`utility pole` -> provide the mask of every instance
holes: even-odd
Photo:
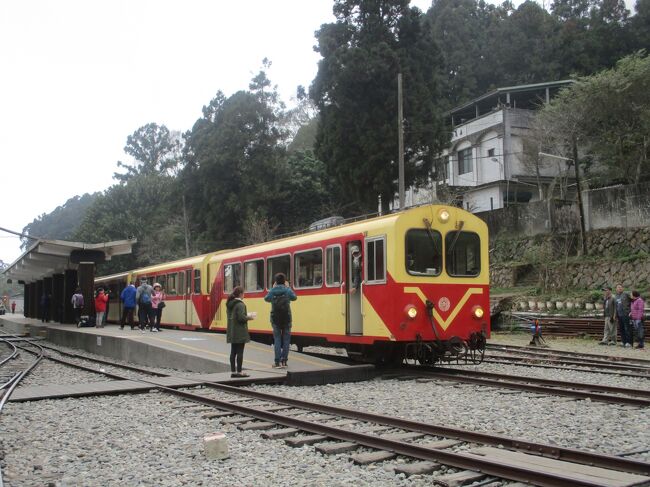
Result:
[[[567,161],[572,161],[574,165],[577,195],[577,202],[579,211],[581,246],[583,255],[588,255],[588,247],[586,234],[584,210],[582,200],[578,157],[577,140],[575,135],[572,139],[572,151],[573,158],[569,158],[543,152],[538,152],[538,156],[544,156]]]
[[[398,73],[398,144],[399,160],[398,171],[399,200],[400,210],[403,210],[405,206],[405,193],[404,170],[404,151],[403,128],[403,111],[402,88],[402,73]]]
[[[579,166],[577,142],[576,136],[574,134],[572,141],[573,158],[575,174],[577,195],[580,223],[580,229],[582,248],[583,255],[588,255],[588,247],[586,233],[584,209],[582,199]]]

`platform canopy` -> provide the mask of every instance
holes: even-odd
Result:
[[[137,239],[131,239],[91,244],[80,242],[73,242],[58,240],[39,239],[2,273],[5,278],[23,282],[27,284],[64,271],[70,269],[76,269],[80,263],[100,263],[117,255],[130,254]]]

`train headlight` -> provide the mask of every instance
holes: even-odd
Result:
[[[480,306],[475,306],[472,310],[472,312],[473,316],[477,319],[481,319],[484,315],[484,311],[482,307]]]
[[[440,222],[444,224],[448,222],[450,218],[450,214],[448,210],[446,209],[441,209],[438,213],[438,218]]]
[[[412,320],[416,318],[418,313],[418,312],[417,308],[413,305],[407,305],[404,310],[407,317]]]

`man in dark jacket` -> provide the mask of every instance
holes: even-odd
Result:
[[[290,338],[292,322],[291,311],[289,301],[294,301],[298,298],[293,291],[286,283],[286,278],[284,274],[278,273],[275,277],[275,284],[264,299],[272,304],[270,319],[273,328],[275,357],[273,367],[276,368],[286,368],[290,344]]]
[[[617,338],[616,325],[616,305],[612,293],[611,287],[603,287],[604,295],[603,307],[604,325],[604,333],[602,341],[598,343],[601,345],[610,345],[615,346]]]
[[[120,299],[122,300],[123,304],[123,309],[120,324],[120,329],[123,329],[127,318],[132,331],[134,328],[134,312],[136,305],[136,297],[137,291],[133,282],[132,282],[126,287],[125,287],[120,295]]]
[[[616,316],[619,326],[619,331],[621,335],[622,343],[623,347],[631,347],[632,339],[632,333],[630,323],[631,298],[623,289],[623,285],[619,284],[616,287],[616,294],[614,298],[616,310]]]
[[[136,291],[136,301],[138,305],[139,325],[143,334],[148,323],[153,329],[153,325],[155,317],[153,312],[152,301],[153,286],[149,285],[146,279],[143,278],[140,280],[141,284]]]

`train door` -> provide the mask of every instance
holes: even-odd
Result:
[[[193,312],[193,308],[194,308],[192,300],[193,283],[192,274],[192,270],[185,270],[184,289],[184,323],[187,327],[192,324]]]
[[[347,295],[346,299],[347,303],[346,326],[347,333],[351,335],[363,335],[363,259],[361,241],[349,241],[346,245],[347,264],[346,269]]]

